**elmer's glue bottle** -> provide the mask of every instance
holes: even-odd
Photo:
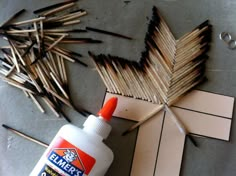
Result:
[[[104,176],[109,167],[113,160],[113,153],[110,148],[105,145],[102,140],[107,138],[111,130],[111,126],[107,123],[111,118],[117,104],[117,97],[112,97],[114,98],[109,99],[103,107],[98,113],[98,117],[90,115],[83,125],[83,130],[73,125],[69,124],[63,126],[56,135],[51,143],[29,176]]]

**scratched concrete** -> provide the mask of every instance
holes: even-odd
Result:
[[[218,39],[219,33],[223,31],[229,31],[236,40],[236,2],[233,0],[216,1],[202,0],[197,1],[191,0],[158,0],[160,1],[148,0],[144,1],[138,0],[130,0],[128,3],[123,0],[119,1],[115,0],[101,0],[97,1],[89,0],[81,0],[78,4],[80,7],[88,11],[88,15],[82,18],[82,23],[75,27],[81,27],[88,26],[108,29],[134,37],[134,40],[130,41],[100,34],[92,33],[77,35],[83,37],[89,36],[98,39],[102,39],[105,43],[97,45],[66,45],[71,49],[84,54],[83,60],[93,67],[92,63],[88,58],[87,51],[90,50],[96,53],[105,53],[127,58],[133,60],[138,60],[144,48],[144,39],[148,23],[150,19],[152,6],[156,5],[160,10],[173,32],[176,38],[191,30],[206,19],[210,19],[213,26],[212,45],[211,49],[209,53],[210,57],[207,63],[206,74],[209,81],[198,87],[200,89],[231,96],[236,96],[236,51],[229,50],[223,42]],[[0,123],[5,123],[48,143],[49,143],[60,127],[67,123],[62,119],[58,119],[47,109],[46,114],[41,114],[35,106],[26,98],[22,92],[11,87],[0,81]],[[233,120],[231,141],[230,143],[209,139],[197,138],[200,148],[196,149],[187,141],[182,165],[181,176],[193,176],[197,175],[206,176],[231,176],[236,174],[236,139],[235,122]],[[19,175],[28,175],[45,149],[37,144],[32,143],[1,128],[0,129],[0,151],[1,155],[0,166],[0,175],[12,176]],[[81,106],[94,113],[98,111],[101,106],[105,92],[105,88],[97,72],[92,69],[84,68],[79,65],[68,63],[70,83],[73,99],[77,106]],[[106,176],[128,176],[130,171],[137,131],[132,133],[125,137],[120,136],[121,132],[134,122],[114,118],[111,123],[114,128],[106,143],[111,147],[115,154],[115,159]],[[39,1],[35,0],[0,0],[0,22],[7,18],[16,11],[24,8],[28,11],[20,19],[25,19],[33,17],[32,12],[34,9],[58,2],[55,0],[48,1],[44,0]],[[85,119],[75,112],[71,110],[66,110],[75,125],[81,127]]]

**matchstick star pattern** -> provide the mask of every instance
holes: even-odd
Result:
[[[96,56],[91,53],[89,53],[93,59],[99,73],[107,88],[107,91],[113,93],[140,99],[155,103],[165,103],[169,105],[173,104],[179,97],[198,84],[204,79],[204,65],[207,58],[205,54],[208,51],[211,32],[211,27],[208,23],[208,21],[204,22],[191,32],[186,34],[178,40],[176,40],[155,6],[153,9],[153,17],[149,25],[148,33],[147,33],[145,41],[146,45],[146,50],[142,55],[140,62],[129,61],[118,57],[101,55]]]
[[[211,27],[207,21],[200,25],[191,32],[186,34],[176,41],[167,25],[155,7],[153,9],[153,18],[150,23],[148,33],[146,37],[146,52],[144,52],[139,63],[112,56],[98,55],[90,54],[94,61],[99,74],[107,88],[107,91],[104,102],[112,96],[118,96],[119,102],[117,109],[114,116],[136,121],[141,124],[148,119],[142,119],[154,109],[163,110],[163,104],[172,105],[171,111],[182,123],[188,134],[207,137],[229,141],[234,99],[235,98],[210,93],[201,91],[192,91],[182,98],[184,94],[204,80],[204,65],[207,58],[206,53],[208,51],[211,32]],[[182,158],[186,137],[178,131],[177,124],[172,122],[170,113],[162,111],[158,113],[155,110],[155,113],[151,113],[154,118],[151,119],[139,128],[130,176],[152,175],[157,176],[178,176],[180,172]]]
[[[204,75],[205,61],[208,57],[204,54],[208,51],[211,32],[211,25],[208,24],[208,20],[201,24],[191,32],[188,33],[178,40],[176,40],[162,17],[156,7],[153,7],[153,16],[149,26],[145,41],[146,45],[146,51],[142,53],[142,57],[139,63],[112,56],[100,55],[96,56],[89,52],[89,54],[92,58],[100,75],[108,90],[108,92],[140,99],[155,103],[161,105],[141,121],[131,127],[123,133],[124,135],[136,128],[145,122],[155,114],[165,108],[172,114],[172,118],[181,132],[186,136],[189,132],[178,119],[168,106],[170,106],[181,98],[184,94],[204,80]],[[190,135],[189,137],[196,146]]]

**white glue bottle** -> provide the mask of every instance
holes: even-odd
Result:
[[[103,143],[103,139],[107,138],[111,130],[111,126],[107,123],[111,118],[117,104],[117,97],[113,97],[108,100],[101,110],[98,113],[98,117],[90,115],[83,125],[84,126],[83,130],[73,125],[69,124],[63,126],[56,135],[43,155],[29,176],[97,176],[104,176],[109,167],[113,160],[113,152]]]

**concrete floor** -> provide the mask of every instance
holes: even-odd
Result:
[[[144,48],[144,39],[148,23],[150,19],[153,5],[157,6],[177,38],[189,31],[208,18],[213,26],[212,42],[207,65],[206,75],[209,81],[198,87],[199,89],[235,97],[236,95],[236,51],[229,50],[223,42],[219,40],[218,36],[220,32],[225,31],[230,32],[236,40],[236,2],[232,0],[217,1],[201,0],[196,1],[192,0],[161,0],[157,1],[151,0],[142,1],[132,0],[128,3],[119,0],[82,0],[77,4],[88,12],[88,16],[82,18],[82,23],[76,27],[90,26],[119,32],[133,37],[135,39],[131,41],[94,33],[82,34],[78,36],[84,37],[88,36],[103,40],[104,44],[94,45],[90,44],[82,45],[66,45],[73,50],[82,53],[84,56],[83,60],[93,68],[92,61],[88,59],[87,51],[90,50],[97,54],[102,53],[115,55],[133,60],[138,60]],[[5,84],[0,81],[0,123],[5,123],[48,143],[50,142],[60,127],[67,123],[62,119],[58,119],[48,110],[46,114],[41,114],[35,106],[26,98],[22,92]],[[232,126],[231,141],[229,143],[211,139],[197,138],[196,139],[201,149],[196,149],[187,141],[182,165],[181,176],[233,176],[236,172],[236,139],[235,122],[234,120]],[[23,176],[28,175],[44,151],[45,148],[21,138],[0,127],[0,151],[1,155],[0,166],[0,175],[12,176],[19,175]],[[94,113],[100,109],[105,92],[105,87],[96,71],[73,64],[68,63],[71,92],[76,105],[79,105]],[[130,171],[137,131],[130,134],[125,137],[121,137],[121,132],[134,123],[129,121],[113,118],[112,122],[113,130],[110,136],[106,142],[109,147],[114,151],[115,159],[106,176],[128,176]],[[26,19],[33,17],[32,10],[48,5],[49,1],[43,0],[39,1],[35,0],[0,0],[0,22],[7,18],[14,12],[23,8],[27,9],[27,13],[21,19]],[[85,119],[77,113],[71,110],[67,110],[67,113],[75,125],[81,127]],[[59,1],[51,0],[50,5]]]

